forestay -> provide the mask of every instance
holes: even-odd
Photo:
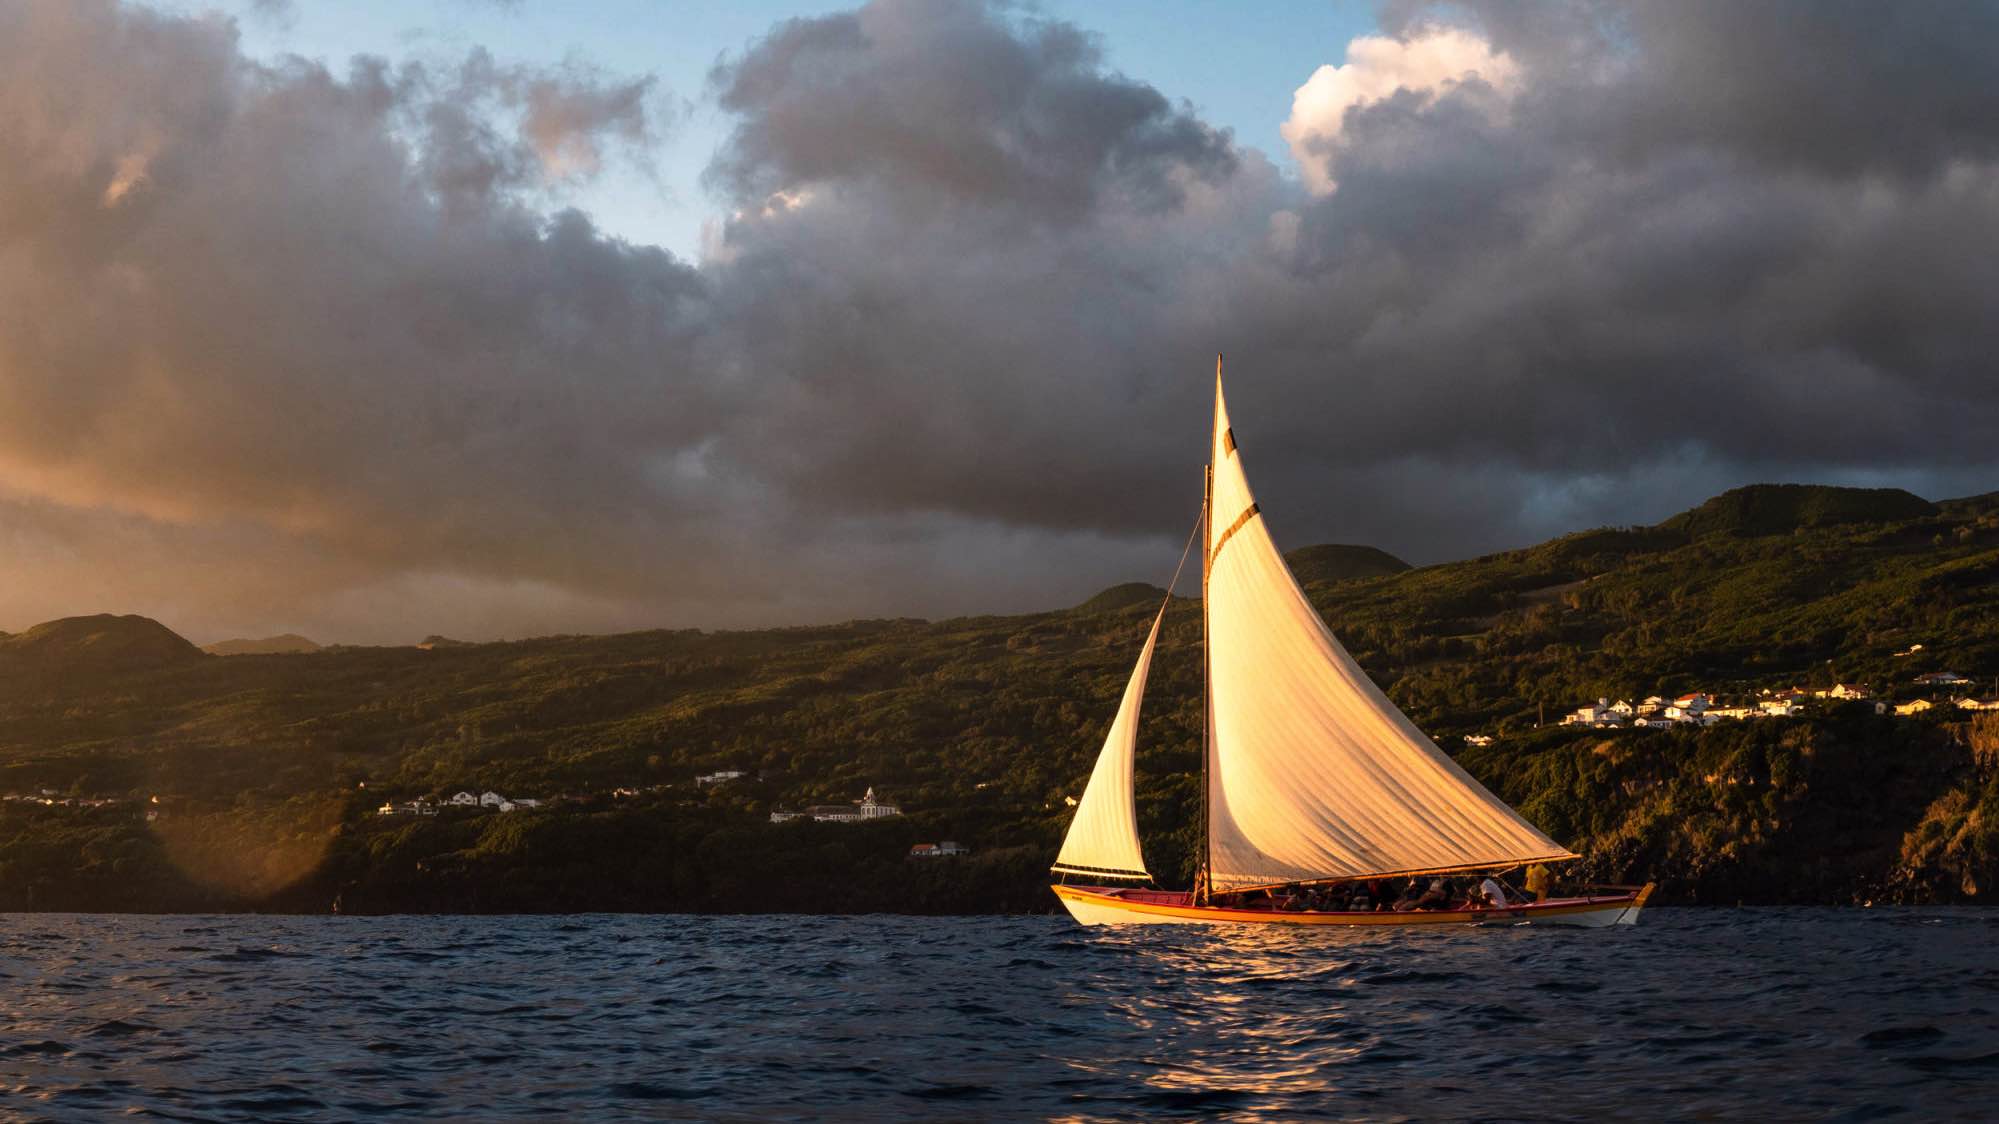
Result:
[[[1573,857],[1469,776],[1387,699],[1330,632],[1282,560],[1249,489],[1229,425],[1218,372],[1213,447],[1207,591],[1211,741],[1209,752],[1210,885],[1217,890],[1362,876],[1489,867]],[[1130,692],[1125,705],[1136,715]]]
[[[1142,855],[1135,820],[1134,791],[1134,759],[1141,700],[1165,609],[1161,606],[1123,695],[1122,701],[1052,871],[1111,878],[1150,879]]]

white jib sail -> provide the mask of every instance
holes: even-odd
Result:
[[[1108,878],[1148,879],[1136,826],[1134,786],[1134,762],[1141,700],[1164,613],[1163,606],[1152,626],[1107,737],[1052,871]]]
[[[1492,866],[1573,857],[1467,774],[1396,708],[1347,653],[1306,598],[1268,534],[1242,470],[1217,377],[1207,598],[1212,744],[1208,786],[1211,886],[1221,890],[1290,882]]]

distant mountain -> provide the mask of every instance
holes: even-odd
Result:
[[[219,656],[302,653],[321,651],[321,645],[303,636],[288,633],[259,639],[240,638],[221,641],[203,646],[202,651]]]
[[[1762,484],[1733,489],[1663,522],[1659,526],[1684,532],[1694,539],[1718,534],[1751,537],[1792,533],[1799,529],[1862,523],[1892,523],[1938,515],[1939,507],[1907,491],[1889,488],[1874,489],[1792,484]]]
[[[1130,582],[1112,586],[1098,593],[1076,606],[1073,611],[1086,614],[1108,612],[1143,604],[1156,607],[1163,602],[1167,591],[1153,584],[1141,582]]]
[[[82,673],[111,674],[147,670],[205,659],[201,650],[160,623],[143,616],[100,614],[57,619],[0,640],[0,660],[26,671],[71,674]]]
[[[1412,569],[1408,563],[1386,552],[1370,546],[1339,544],[1324,544],[1300,548],[1285,554],[1285,560],[1302,585],[1390,575]]]
[[[449,648],[460,648],[472,646],[474,642],[464,641],[434,634],[424,638],[416,647],[423,650],[431,650]]]

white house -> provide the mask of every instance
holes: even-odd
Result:
[[[1999,710],[1999,698],[1991,699],[1979,699],[1968,696],[1957,700],[1956,705],[1961,709],[1973,711],[1980,711]]]
[[[1780,699],[1769,699],[1759,702],[1758,707],[1762,714],[1767,717],[1787,717],[1794,716],[1800,713],[1800,709],[1794,701]]]
[[[1904,716],[1916,714],[1932,709],[1934,704],[1929,699],[1917,699],[1906,703],[1897,704],[1893,707],[1895,715]]]
[[[1590,705],[1580,708],[1564,718],[1562,724],[1600,727],[1611,726],[1622,726],[1626,716],[1617,712],[1606,699],[1600,698],[1595,705]]]
[[[461,791],[454,794],[446,801],[450,806],[459,807],[476,807],[480,805],[480,797],[468,791]]]
[[[866,791],[858,809],[861,820],[897,816],[901,814],[899,806],[878,802],[871,785]]]
[[[1916,677],[1914,681],[1919,685],[1934,686],[1963,685],[1971,681],[1967,678],[1952,671],[1937,671],[1925,673]]]
[[[801,817],[808,817],[818,822],[857,822],[901,815],[899,806],[878,801],[871,786],[858,804],[810,806],[802,812],[771,812],[771,822],[780,823]]]
[[[1706,710],[1712,703],[1711,698],[1705,694],[1696,692],[1682,695],[1672,700],[1672,706],[1677,707],[1686,712],[1696,714]]]
[[[1699,711],[1691,710],[1677,706],[1668,706],[1664,712],[1664,716],[1667,720],[1677,723],[1692,724],[1704,727],[1712,725],[1721,720],[1718,715],[1704,710]]]
[[[1740,720],[1760,716],[1760,712],[1755,708],[1744,706],[1723,707],[1711,708],[1703,713],[1716,719],[1733,719]]]
[[[1463,741],[1466,745],[1477,747],[1489,746],[1494,740],[1492,736],[1480,734],[1464,735]]]
[[[480,806],[498,808],[509,803],[504,796],[494,791],[488,790],[477,799]]]
[[[737,770],[728,770],[698,776],[694,779],[697,787],[706,787],[740,779],[746,775],[745,771]]]

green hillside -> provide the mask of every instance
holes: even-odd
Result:
[[[1864,523],[1893,523],[1935,515],[1938,508],[1921,498],[1900,489],[1864,489],[1792,484],[1788,485],[1756,485],[1731,490],[1667,521],[1663,526],[1685,532],[1695,538],[1718,534],[1751,536],[1794,533],[1797,529]]]
[[[1323,544],[1294,550],[1285,555],[1285,561],[1301,584],[1306,585],[1396,574],[1411,568],[1408,563],[1384,551],[1368,546],[1337,544]]]
[[[1131,582],[1112,586],[1094,595],[1075,607],[1076,612],[1084,614],[1111,612],[1135,606],[1150,605],[1155,611],[1167,595],[1165,590],[1152,584],[1140,582]]]
[[[667,631],[484,644],[207,657],[142,617],[51,622],[0,643],[0,791],[122,799],[102,807],[0,803],[0,908],[554,909],[1045,909],[1041,880],[1163,591],[1125,585],[1068,610],[1017,617],[874,621],[750,632]],[[1979,900],[1999,878],[1999,735],[1946,706],[1918,718],[1878,717],[1866,706],[1701,730],[1597,732],[1536,726],[1589,699],[1863,681],[1905,696],[1922,670],[1999,675],[1999,495],[1929,505],[1836,489],[1778,490],[1779,504],[1733,492],[1656,527],[1596,530],[1465,562],[1308,583],[1313,598],[1352,653],[1416,721],[1453,752],[1470,732],[1499,737],[1459,760],[1609,879],[1660,878],[1672,900]],[[1201,714],[1198,601],[1177,598],[1168,612],[1143,717],[1138,810],[1151,864],[1165,882],[1185,884],[1195,847]],[[375,804],[465,789],[572,800],[537,811],[378,818]],[[855,800],[871,785],[910,814],[872,825],[768,824],[770,810]],[[973,845],[970,859],[908,862],[909,844],[945,837]],[[696,788],[697,773],[744,769],[744,781]]]
[[[227,656],[314,652],[322,647],[308,638],[295,634],[287,633],[258,639],[246,638],[229,639],[201,646],[203,651],[211,655]]]

